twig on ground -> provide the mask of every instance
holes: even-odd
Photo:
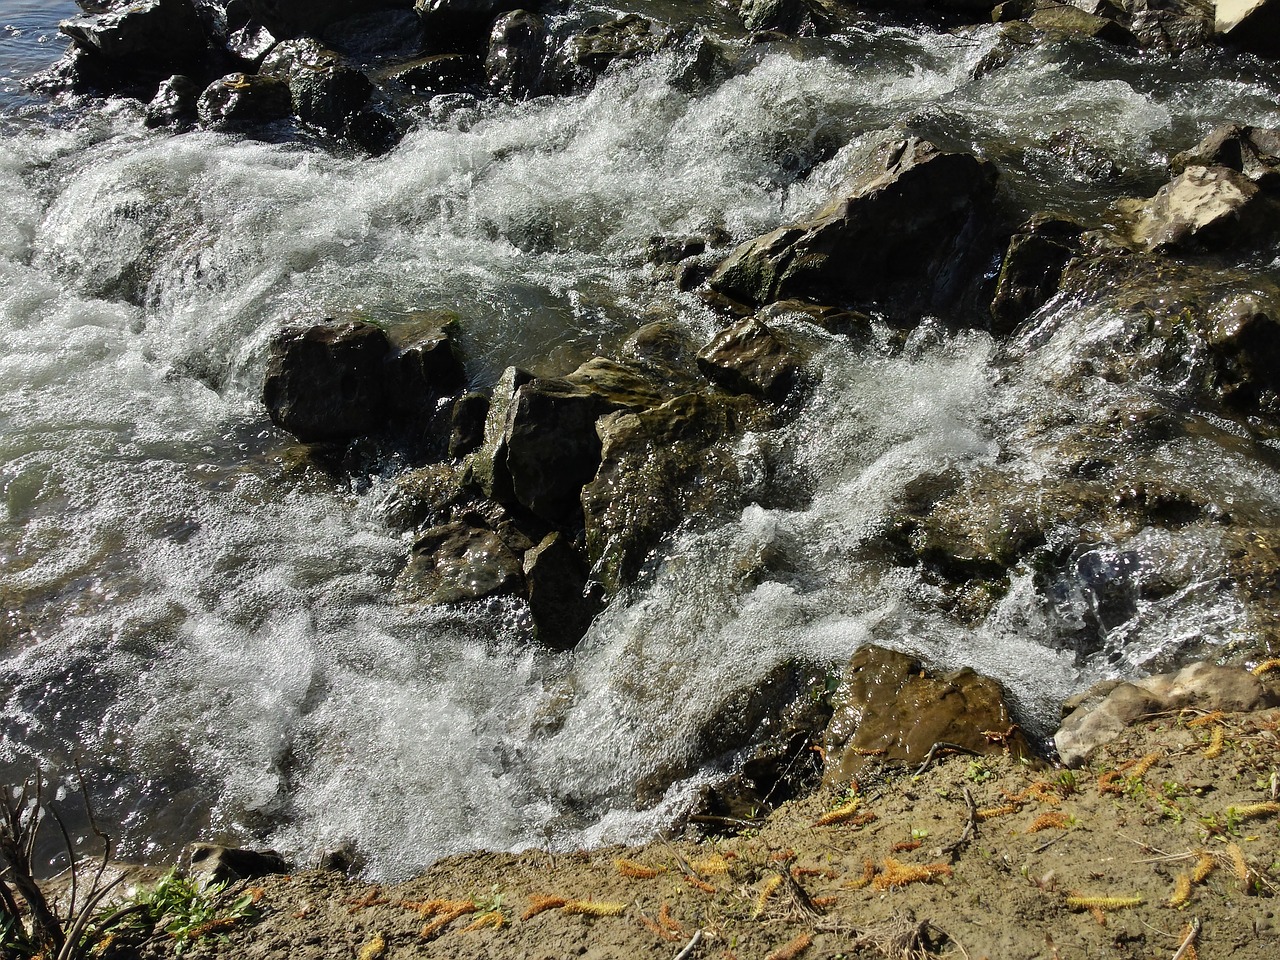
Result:
[[[935,759],[938,752],[947,751],[963,753],[973,756],[982,756],[979,752],[955,743],[943,741],[937,741],[932,745],[920,766],[914,771],[913,776],[921,776]]]
[[[674,960],[688,960],[701,941],[703,934],[702,930],[698,929],[694,933],[689,942],[679,952],[674,958]]]
[[[963,791],[968,811],[966,824],[960,836],[952,843],[942,847],[942,853],[953,856],[957,853],[976,836],[978,823],[978,811],[969,786],[964,786]]]
[[[1194,942],[1200,931],[1201,924],[1198,918],[1193,918],[1190,924],[1190,928],[1185,938],[1172,958],[1172,960],[1182,960],[1188,953],[1193,948]]]

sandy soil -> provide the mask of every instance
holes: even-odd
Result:
[[[260,916],[186,948],[186,957],[307,958],[588,958],[807,958],[942,956],[973,958],[1225,958],[1271,960],[1280,955],[1280,802],[1280,710],[1251,714],[1196,714],[1154,718],[1111,745],[1088,769],[1069,772],[998,757],[942,756],[921,772],[903,769],[862,790],[822,791],[778,809],[759,829],[716,841],[660,841],[635,849],[612,848],[572,853],[478,853],[446,859],[413,881],[386,887],[349,880],[339,873],[309,872],[238,885],[257,897]]]

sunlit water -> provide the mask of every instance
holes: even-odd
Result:
[[[447,853],[475,847],[569,846],[649,836],[677,813],[710,768],[672,785],[656,808],[635,810],[636,787],[652,771],[684,766],[692,730],[786,659],[836,666],[869,640],[914,651],[947,668],[967,664],[1004,682],[1031,730],[1046,734],[1062,698],[1104,675],[1139,671],[1186,636],[1226,644],[1244,631],[1237,600],[1216,592],[1150,608],[1126,636],[1124,656],[1081,661],[1053,641],[1060,611],[1026,571],[983,623],[964,627],[938,614],[930,585],[875,553],[876,536],[912,478],[1013,458],[1030,475],[1046,469],[1018,437],[1055,358],[1050,345],[1009,376],[986,334],[924,331],[900,352],[816,336],[814,396],[792,425],[734,442],[747,477],[789,472],[812,494],[788,508],[749,505],[733,523],[672,537],[639,586],[610,605],[575,652],[554,654],[529,645],[516,607],[420,610],[394,603],[389,588],[410,543],[385,522],[395,465],[370,485],[340,485],[287,466],[287,437],[270,426],[258,398],[267,342],[284,322],[356,311],[385,318],[423,307],[449,307],[461,315],[470,379],[483,388],[511,363],[559,373],[655,316],[673,316],[705,340],[718,320],[643,264],[648,237],[724,228],[740,240],[816,209],[838,188],[848,153],[906,125],[974,148],[1001,164],[1010,193],[1028,209],[1101,210],[1115,196],[1161,183],[1164,161],[1222,119],[1280,126],[1276,85],[1214,62],[1176,67],[1154,58],[1060,44],[1016,53],[1011,67],[969,79],[997,35],[988,27],[960,37],[868,24],[798,55],[769,45],[745,49],[730,79],[690,92],[671,82],[675,53],[613,72],[587,95],[522,103],[436,101],[395,151],[377,160],[341,157],[316,147],[144,130],[136,102],[45,104],[4,78],[0,147],[0,581],[4,767],[13,778],[37,762],[62,779],[81,761],[101,816],[117,825],[125,854],[163,856],[195,837],[274,845],[300,859],[351,841],[375,876],[401,875]],[[70,4],[6,3],[0,77],[17,77],[51,61],[59,44],[48,27]],[[1109,182],[1044,143],[1062,131],[1110,160],[1119,173]],[[736,573],[763,551],[787,556],[786,573],[747,579]],[[1253,497],[1272,499],[1277,480],[1264,466],[1241,462]]]

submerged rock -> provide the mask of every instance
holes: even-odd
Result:
[[[869,645],[856,652],[847,665],[834,697],[835,711],[823,739],[826,761],[826,782],[841,785],[857,779],[869,765],[896,761],[913,765],[921,764],[935,743],[951,743],[980,754],[1010,751],[1015,756],[1031,756],[1031,751],[1021,731],[1015,725],[999,684],[966,668],[941,676],[932,675],[912,656]]]
[[[970,154],[944,152],[925,140],[911,138],[884,143],[862,162],[845,196],[824,208],[813,219],[784,227],[739,246],[709,279],[713,289],[740,302],[757,305],[793,298],[847,307],[878,307],[898,316],[957,308],[989,258],[989,233],[992,228],[995,168]]]

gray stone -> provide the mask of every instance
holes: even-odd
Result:
[[[1081,767],[1099,747],[1114,740],[1128,727],[1148,716],[1192,708],[1202,711],[1244,712],[1265,709],[1280,705],[1280,695],[1246,670],[1203,662],[1190,665],[1174,673],[1162,674],[1115,686],[1098,702],[1092,697],[1065,718],[1053,738],[1061,759],[1069,767]]]
[[[288,872],[289,866],[282,856],[274,850],[255,850],[227,847],[215,844],[195,843],[187,847],[187,858],[191,874],[201,875],[207,884],[228,884]]]

